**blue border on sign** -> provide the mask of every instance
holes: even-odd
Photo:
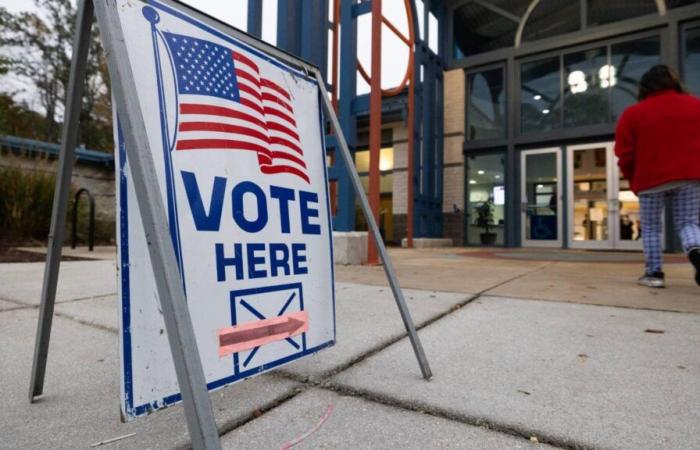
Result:
[[[137,417],[181,401],[181,394],[177,393],[150,403],[134,406],[133,379],[133,365],[131,355],[131,337],[129,255],[128,210],[127,194],[128,180],[126,173],[126,164],[127,160],[124,137],[118,123],[119,172],[120,210],[120,254],[122,306],[122,338],[123,342],[125,409],[127,417]],[[232,383],[278,367],[299,358],[316,353],[335,344],[337,338],[334,261],[332,238],[332,226],[325,151],[321,151],[321,156],[324,173],[330,256],[331,276],[331,287],[333,306],[333,339],[317,346],[270,363],[239,375],[233,375],[207,383],[207,389],[211,391]],[[251,53],[288,72],[318,87],[317,81],[255,49],[239,42],[221,32],[154,0],[148,0],[147,4],[160,9]],[[319,127],[322,149],[325,149],[324,119],[319,90]]]
[[[129,251],[128,224],[127,182],[126,169],[126,152],[122,129],[119,119],[117,119],[119,166],[119,187],[120,209],[119,213],[120,227],[120,261],[122,308],[122,321],[124,374],[125,410],[127,416],[131,414],[133,407],[133,386],[131,352],[130,295]]]

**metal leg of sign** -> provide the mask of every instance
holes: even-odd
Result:
[[[137,197],[158,294],[185,412],[193,449],[220,449],[219,437],[189,311],[187,304],[172,240],[169,231],[166,211],[159,186],[151,181],[157,179],[156,172],[139,101],[135,94],[136,88],[115,1],[99,0],[95,2],[95,10],[107,55],[109,70],[125,141],[127,156],[135,190],[139,193]]]
[[[407,306],[390,258],[389,257],[378,227],[373,215],[366,195],[357,172],[344,135],[335,112],[329,99],[329,95],[326,89],[324,81],[320,72],[316,69],[315,74],[320,90],[325,112],[329,118],[339,144],[340,152],[351,179],[351,181],[372,235],[380,254],[386,274],[402,319],[424,378],[428,380],[433,376],[419,337]]]
[[[74,160],[74,154],[77,143],[79,117],[86,73],[86,65],[91,35],[91,27],[93,16],[93,6],[91,1],[81,1],[78,8],[75,36],[73,46],[73,56],[70,72],[65,119],[62,132],[61,150],[59,155],[58,170],[54,195],[46,263],[44,274],[29,393],[29,401],[33,402],[35,397],[43,394],[43,388],[47,358],[61,256],[65,233],[67,205]]]

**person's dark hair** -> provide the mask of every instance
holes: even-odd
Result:
[[[685,93],[685,90],[678,74],[672,69],[665,65],[655,65],[646,72],[642,77],[639,83],[638,100],[643,100],[653,93],[664,90],[673,90],[679,93]]]

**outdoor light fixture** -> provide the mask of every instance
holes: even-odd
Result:
[[[567,80],[571,93],[575,94],[584,92],[588,89],[588,84],[586,81],[585,73],[580,70],[575,70],[568,75]]]

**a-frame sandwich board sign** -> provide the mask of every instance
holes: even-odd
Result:
[[[389,282],[425,379],[430,378],[430,370],[397,280],[318,69],[174,0],[90,0],[80,2],[66,114],[29,400],[42,392],[70,178],[91,22],[96,14],[108,62],[115,100],[115,131],[119,156],[118,174],[122,376],[122,412],[130,418],[182,400],[194,448],[218,448],[218,436],[207,391],[268,370],[325,348],[335,341],[332,242],[324,148],[324,112],[330,121],[371,232],[379,248]]]

